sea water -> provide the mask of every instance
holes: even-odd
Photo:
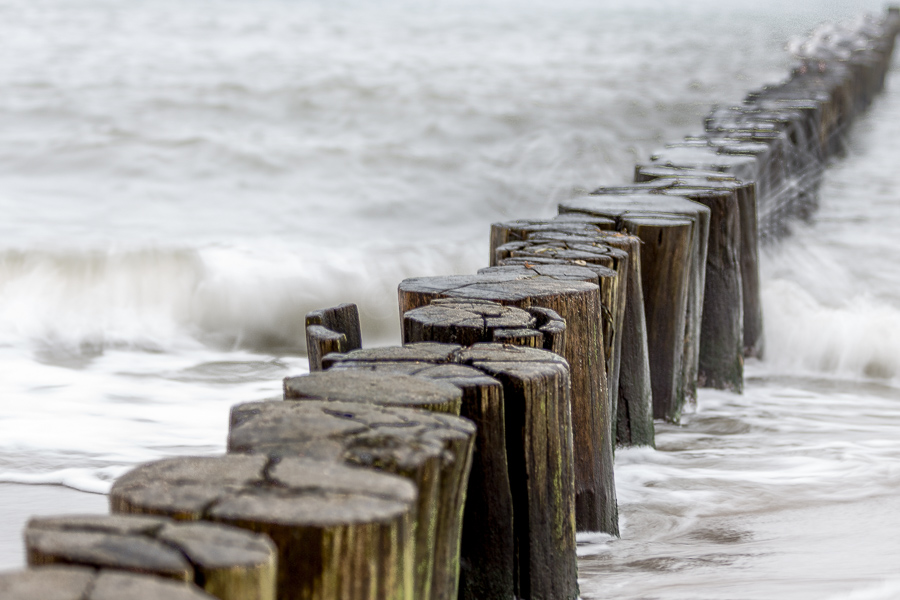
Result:
[[[473,272],[487,263],[488,223],[502,219],[552,216],[557,202],[601,185],[628,181],[634,163],[662,144],[702,130],[702,117],[713,103],[738,102],[749,89],[785,77],[792,61],[785,47],[823,21],[843,21],[884,9],[879,2],[548,1],[381,0],[377,3],[288,0],[5,0],[0,3],[0,406],[0,483],[54,485],[101,494],[133,464],[173,455],[221,453],[231,404],[278,395],[283,376],[305,372],[303,317],[310,310],[348,301],[360,304],[365,345],[397,343],[396,284],[405,277]],[[583,598],[891,598],[900,595],[894,575],[900,550],[891,535],[900,519],[893,493],[900,484],[900,284],[894,140],[900,135],[900,81],[855,124],[848,157],[828,169],[820,211],[810,223],[795,224],[793,236],[762,251],[767,357],[749,366],[745,395],[705,392],[683,427],[661,426],[657,449],[619,450],[616,469],[623,537],[580,536]],[[0,554],[0,567],[21,564],[21,556]]]

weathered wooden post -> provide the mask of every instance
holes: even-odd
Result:
[[[684,403],[683,357],[684,337],[690,279],[692,223],[688,220],[638,215],[625,217],[622,222],[625,230],[637,236],[644,241],[642,260],[642,282],[645,293],[645,310],[648,322],[651,374],[654,398],[674,398],[674,402],[666,407],[655,404],[654,416],[676,422],[680,419],[681,409]]]
[[[330,368],[335,371],[350,370],[368,370],[404,374],[439,380],[457,386],[462,392],[461,415],[473,421],[477,428],[473,457],[466,498],[460,554],[459,599],[464,600],[505,600],[515,595],[515,549],[513,527],[513,502],[510,490],[503,388],[499,381],[472,367],[454,363],[461,346],[448,344],[414,343],[397,348],[373,348],[330,357]]]
[[[728,189],[734,191],[739,211],[740,233],[740,263],[743,309],[743,335],[745,356],[762,357],[764,348],[763,323],[759,269],[759,241],[756,198],[754,193],[755,185],[751,182],[739,182],[729,175],[714,172],[668,167],[649,167],[639,171],[637,177],[651,179],[661,178],[675,181],[675,187],[711,187],[715,189]]]
[[[362,347],[361,332],[358,309],[355,304],[348,303],[333,307],[314,311],[307,314],[305,321],[308,359],[311,372],[322,370],[322,358],[330,352],[348,352]]]
[[[480,270],[479,273],[504,272],[518,272],[525,273],[535,265],[572,265],[590,270],[594,276],[584,280],[599,283],[601,295],[601,322],[609,402],[612,409],[612,423],[615,423],[615,411],[618,399],[618,382],[620,370],[622,336],[626,304],[628,253],[584,237],[563,233],[545,233],[545,238],[538,240],[534,239],[505,244],[497,248],[498,266]]]
[[[692,245],[691,286],[689,292],[684,338],[683,377],[683,399],[677,402],[695,401],[697,394],[697,373],[699,358],[699,344],[703,301],[705,290],[705,264],[707,260],[707,245],[710,214],[700,203],[662,200],[663,192],[675,186],[677,182],[659,179],[645,183],[639,183],[623,186],[601,187],[585,198],[602,198],[602,200],[586,201],[586,205],[601,203],[608,215],[619,214],[618,227],[622,227],[622,215],[671,216],[690,219],[695,225],[692,232]],[[561,203],[560,208],[561,213],[568,212],[567,203]],[[579,199],[572,199],[575,204],[580,203]],[[592,211],[593,216],[599,211]]]
[[[398,348],[370,349],[333,357],[332,370],[370,369],[379,372],[400,372],[452,382],[464,390],[463,412],[471,411],[475,420],[487,425],[480,433],[466,511],[463,556],[469,557],[469,568],[463,568],[460,597],[475,600],[572,597],[577,589],[574,547],[574,477],[572,465],[571,412],[566,362],[556,354],[538,349],[497,344],[477,344],[467,349],[451,344],[444,345],[451,353],[439,364],[400,359],[426,355],[437,356],[439,351],[419,352],[417,346],[435,347],[440,344],[414,343]],[[487,557],[491,565],[502,566],[505,558],[515,567],[506,571],[490,570],[475,561]],[[504,573],[514,574],[512,585],[507,588]],[[510,505],[505,504],[506,490],[512,490]],[[477,473],[483,473],[484,488],[479,487]],[[500,465],[506,465],[508,471],[497,472]]]
[[[429,341],[456,344],[467,346],[484,342],[497,342],[552,350],[564,348],[565,323],[559,315],[548,309],[532,308],[527,311],[493,302],[455,298],[435,299],[431,304],[407,312],[402,316],[403,340],[407,343]]]
[[[468,482],[460,554],[459,600],[504,600],[514,596],[517,588],[513,503],[507,454],[506,415],[503,387],[498,380],[473,367],[456,364],[427,365],[415,375],[435,379],[456,385],[463,393],[462,415],[472,420],[477,428],[472,468]]]
[[[461,393],[455,386],[439,382],[423,382],[419,379],[401,375],[395,376],[390,375],[358,372],[350,373],[327,372],[284,378],[284,400],[311,400],[357,402],[363,402],[403,408],[414,408],[455,415],[459,416],[461,404]]]
[[[460,352],[459,360],[484,372],[502,383],[506,408],[506,427],[510,481],[514,507],[515,548],[518,559],[516,565],[516,597],[534,600],[578,600],[577,565],[575,546],[576,511],[575,474],[573,467],[573,437],[569,374],[566,361],[553,353],[536,349],[495,344],[478,344]]]
[[[110,506],[113,513],[162,515],[185,521],[205,520],[228,524],[268,535],[279,549],[277,592],[279,600],[331,600],[337,597],[352,600],[383,598],[390,600],[413,600],[413,579],[415,486],[405,479],[393,475],[321,461],[292,458],[275,460],[263,455],[230,455],[226,456],[173,458],[141,465],[119,478],[110,491]]]
[[[452,452],[442,466],[438,476],[444,481],[444,490],[438,489],[420,504],[422,516],[428,518],[416,532],[416,559],[417,567],[416,596],[426,598],[447,598],[456,595],[458,578],[459,537],[465,494],[457,496],[460,489],[464,490],[471,464],[471,444],[466,453]],[[401,374],[354,372],[338,372],[332,370],[296,377],[289,377],[284,380],[284,400],[362,402],[383,406],[421,409],[453,415],[460,415],[462,395],[458,388],[448,383],[439,381],[427,381]],[[417,484],[427,486],[430,481],[424,475],[420,478],[414,478]],[[439,498],[448,502],[455,500],[459,503],[451,507],[436,501]],[[412,477],[411,473],[401,474]]]
[[[496,248],[513,241],[523,241],[535,233],[544,232],[582,234],[590,235],[601,229],[610,230],[615,229],[615,223],[612,219],[603,220],[599,219],[592,223],[568,222],[560,222],[544,219],[522,219],[514,221],[491,223],[489,266],[497,266]]]
[[[613,470],[613,445],[611,437],[611,423],[603,422],[603,414],[611,414],[606,388],[602,333],[600,325],[600,309],[599,285],[583,281],[595,277],[590,270],[566,266],[566,275],[552,275],[560,269],[547,266],[545,271],[551,275],[508,273],[414,278],[401,281],[399,292],[401,314],[429,303],[436,298],[469,298],[489,300],[525,309],[536,306],[552,309],[565,320],[567,327],[565,357],[571,369],[572,395],[572,418],[575,443],[576,519],[578,530],[601,531],[618,535],[618,525]]]
[[[743,386],[743,299],[739,258],[740,240],[739,211],[734,193],[717,193],[707,190],[689,191],[684,186],[665,190],[663,194],[687,197],[712,207],[706,277],[698,370],[698,385],[742,391]],[[669,146],[654,154],[654,160],[673,167],[690,167],[717,170],[731,173],[743,180],[755,180],[760,170],[757,160],[749,156],[719,155],[712,147]],[[715,234],[718,243],[712,244]]]
[[[625,298],[619,301],[624,307],[624,315],[616,329],[619,339],[614,341],[620,357],[617,377],[615,367],[607,368],[610,385],[615,381],[618,392],[617,396],[610,393],[616,403],[616,440],[619,445],[654,445],[654,430],[652,412],[652,399],[643,293],[640,276],[640,240],[633,236],[610,230],[616,227],[615,219],[578,213],[565,213],[552,220],[526,220],[492,224],[491,255],[497,258],[499,249],[511,242],[522,241],[545,244],[576,243],[579,251],[590,251],[599,264],[605,264],[603,248],[614,248],[627,253],[627,265],[619,258],[614,258],[610,264],[615,267],[621,281],[618,285]],[[506,250],[499,252],[500,256],[506,256]],[[621,272],[627,268],[627,275]]]
[[[384,471],[405,477],[416,485],[418,492],[417,534],[415,584],[416,598],[456,599],[461,521],[476,427],[467,420],[453,416],[418,410],[390,408],[366,403],[364,399],[360,402],[301,401],[297,402],[252,402],[232,407],[228,446],[229,452],[266,454],[271,457],[316,457]]]
[[[700,353],[698,367],[698,385],[741,392],[743,388],[743,295],[740,262],[740,212],[735,194],[731,190],[718,188],[711,183],[703,187],[679,187],[666,190],[666,194],[686,198],[701,203],[710,208],[711,218],[700,339]]]
[[[0,573],[0,597],[4,600],[159,600],[213,600],[214,596],[208,594],[191,584],[153,576],[106,569],[70,566],[50,566],[4,573]]]
[[[209,523],[178,523],[162,517],[89,515],[32,518],[27,525],[24,534],[28,562],[31,567],[51,565],[76,565],[141,573],[192,583],[221,600],[275,600],[276,549],[267,537],[225,525]]]
[[[642,274],[657,268],[649,266],[645,255],[641,257],[642,281],[646,318],[655,417],[678,422],[686,398],[696,398],[696,368],[699,356],[700,318],[704,294],[706,254],[710,211],[706,206],[685,199],[657,194],[644,193],[629,195],[612,194],[584,196],[560,203],[560,214],[577,213],[616,219],[617,228],[636,234],[624,221],[631,216],[669,219],[675,221],[669,226],[686,228],[691,246],[686,257],[688,261],[689,295],[681,334],[668,330],[679,327],[679,320],[664,316],[671,308],[668,293],[678,300],[678,287],[663,293],[649,286],[661,286]],[[677,346],[661,346],[656,340],[674,336],[683,341]],[[647,254],[647,243],[660,244],[658,234],[656,239],[641,238],[645,244],[641,254]],[[680,379],[680,384],[673,387],[667,383],[674,377]],[[682,276],[680,265],[676,270],[676,280]],[[681,357],[667,356],[677,352],[683,353]],[[682,365],[680,372],[672,372],[678,365]],[[666,279],[665,286],[672,282]]]

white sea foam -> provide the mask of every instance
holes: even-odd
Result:
[[[278,395],[282,376],[304,372],[302,316],[309,310],[348,301],[360,304],[367,345],[397,339],[396,285],[404,277],[474,271],[486,263],[488,225],[492,220],[552,215],[557,200],[630,177],[633,163],[666,141],[698,131],[710,103],[737,101],[750,87],[781,78],[790,63],[783,44],[820,21],[883,8],[880,2],[632,0],[600,3],[579,0],[338,3],[305,0],[199,1],[11,0],[0,6],[0,360],[0,481],[57,484],[100,493],[128,466],[166,456],[222,452],[231,404]],[[894,154],[882,151],[875,160],[846,161],[830,172],[826,187],[831,200],[818,223],[766,255],[764,281],[769,355],[755,366],[746,397],[703,393],[699,410],[685,428],[661,428],[659,450],[620,450],[617,471],[624,539],[580,535],[583,597],[821,598],[836,593],[890,595],[894,582],[884,580],[889,544],[878,534],[894,525],[888,499],[898,483],[894,380],[897,372],[895,243]],[[843,545],[854,539],[846,513],[881,516],[882,523],[865,523],[869,566],[816,551],[836,541],[810,532],[824,522]],[[859,124],[854,139],[860,150],[900,135],[888,118]],[[817,584],[811,556],[834,573],[835,585]],[[762,584],[742,574],[742,560],[763,576]],[[775,540],[770,562],[764,541]]]

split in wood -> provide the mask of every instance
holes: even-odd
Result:
[[[361,330],[357,305],[350,303],[314,311],[307,314],[305,320],[307,349],[310,371],[322,371],[322,358],[330,352],[348,352],[362,347],[361,336]]]
[[[213,600],[214,596],[209,595],[192,584],[153,576],[114,570],[72,566],[47,566],[11,572],[0,573],[0,598],[6,600]]]
[[[137,572],[193,583],[221,600],[275,600],[276,552],[272,543],[267,537],[232,527],[209,523],[179,523],[160,517],[84,515],[33,518],[29,521],[24,534],[29,566],[76,565]]]
[[[408,479],[417,486],[415,598],[457,599],[461,521],[475,435],[475,426],[469,421],[455,416],[419,410],[381,406],[361,398],[353,402],[312,400],[276,402],[255,402],[240,404],[232,408],[227,450],[233,453],[257,453],[278,457],[296,457],[338,461],[396,474]],[[346,371],[340,378],[352,379]]]
[[[269,535],[278,549],[277,597],[281,600],[369,600],[374,597],[389,600],[412,600],[416,490],[412,483],[398,476],[334,463],[298,458],[272,458],[262,455],[232,455],[213,457],[186,457],[170,459],[140,465],[117,480],[109,493],[112,513],[161,515],[184,521],[214,521]]]
[[[699,360],[699,342],[705,280],[706,255],[710,210],[704,206],[689,200],[657,194],[643,193],[627,195],[616,194],[584,196],[560,203],[560,214],[577,213],[615,219],[617,229],[639,236],[642,242],[641,259],[642,287],[646,320],[654,412],[654,417],[678,423],[686,400],[696,398],[697,365]],[[687,236],[689,246],[686,254],[679,252],[672,257],[658,251],[663,243],[671,243],[680,248],[672,236],[678,231]],[[688,278],[688,296],[684,315],[679,317],[673,311],[681,301],[681,287],[684,276]],[[654,226],[636,227],[640,224],[628,220],[645,218],[660,221]],[[648,273],[664,273],[664,278],[658,280]],[[672,222],[663,230],[665,219]]]
[[[483,342],[494,342],[539,348],[561,352],[565,346],[565,321],[551,309],[535,307],[525,310],[492,302],[457,298],[435,299],[431,304],[406,312],[403,316],[403,339],[405,343],[428,341],[457,344],[465,346]]]
[[[475,421],[478,431],[464,519],[459,598],[467,600],[506,600],[510,598],[568,598],[577,589],[576,566],[569,548],[574,548],[574,478],[571,461],[571,429],[569,397],[564,391],[568,380],[565,360],[553,353],[538,349],[497,344],[477,344],[468,349],[446,343],[445,357],[433,363],[396,359],[402,357],[438,356],[437,344],[414,343],[398,348],[370,349],[333,357],[332,370],[339,372],[362,370],[401,373],[453,383],[463,391],[462,414]],[[554,412],[549,416],[532,413],[538,409]],[[547,419],[552,419],[554,430],[540,430],[549,426]],[[419,346],[430,348],[427,352],[416,351]]]
[[[619,534],[613,470],[612,412],[606,387],[606,376],[601,323],[600,290],[596,274],[589,269],[570,265],[534,265],[532,269],[525,268],[478,274],[406,279],[399,285],[400,314],[429,304],[436,298],[459,298],[488,300],[525,309],[535,306],[552,309],[566,321],[566,345],[564,357],[569,363],[572,388],[572,419],[575,443],[576,521],[579,531],[602,531],[615,535]]]

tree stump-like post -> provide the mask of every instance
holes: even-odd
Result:
[[[276,552],[274,545],[267,537],[236,528],[210,523],[179,523],[160,517],[86,515],[31,518],[24,533],[28,562],[31,567],[54,565],[76,565],[148,574],[193,583],[221,600],[275,600]]]
[[[403,343],[430,341],[470,346],[476,343],[495,342],[547,349],[564,348],[564,341],[556,338],[565,333],[565,323],[559,315],[548,309],[535,309],[525,310],[488,301],[481,301],[453,298],[435,299],[430,305],[409,311],[403,315]]]
[[[755,185],[751,182],[739,182],[731,176],[705,171],[667,167],[657,167],[639,171],[638,177],[671,179],[677,182],[675,187],[694,187],[732,190],[735,194],[739,211],[740,233],[740,265],[742,292],[743,334],[744,356],[762,357],[764,350],[764,334],[759,267],[759,237],[757,204],[755,192]]]
[[[619,284],[620,290],[625,290],[624,316],[618,330],[621,340],[615,343],[620,355],[618,377],[608,371],[610,388],[615,380],[618,389],[615,428],[617,445],[655,445],[652,406],[652,397],[643,293],[640,276],[640,240],[634,236],[607,230],[616,226],[615,219],[579,213],[564,213],[549,221],[530,222],[543,225],[539,228],[522,227],[518,222],[492,224],[492,244],[503,242],[498,248],[511,241],[553,242],[566,240],[595,247],[599,246],[619,249],[627,253],[627,275],[618,270],[619,277],[626,285]],[[582,227],[576,235],[568,233],[571,223],[581,223]],[[583,223],[596,229],[583,229]],[[555,223],[560,225],[558,230],[553,230]],[[491,254],[496,255],[496,248]]]
[[[599,283],[601,291],[601,324],[604,343],[603,353],[606,360],[607,386],[614,437],[621,358],[621,348],[626,299],[628,256],[626,252],[593,243],[584,238],[565,234],[553,234],[569,241],[526,241],[508,244],[498,248],[498,254],[508,254],[497,266],[479,271],[487,273],[502,267],[517,267],[521,269],[530,269],[535,265],[574,265],[591,270]]]
[[[648,323],[648,341],[654,404],[654,417],[679,422],[684,403],[683,366],[685,328],[690,279],[692,223],[688,220],[635,215],[624,218],[623,224],[627,231],[639,237],[644,243],[642,250],[642,282],[645,293],[645,310]]]
[[[586,262],[582,265],[549,259],[537,259],[531,261],[522,259],[522,263],[479,269],[479,275],[504,274],[527,279],[538,276],[551,276],[560,280],[581,281],[600,285],[600,305],[597,317],[600,328],[600,349],[597,357],[603,362],[599,372],[602,396],[599,406],[589,407],[573,402],[572,422],[594,422],[598,432],[591,435],[589,439],[599,440],[599,472],[596,465],[580,464],[580,457],[576,456],[576,513],[578,517],[578,530],[596,530],[605,531],[604,526],[617,519],[613,474],[614,470],[615,420],[616,396],[611,396],[607,366],[606,352],[618,356],[613,352],[616,329],[621,325],[614,320],[622,315],[620,310],[623,299],[620,295],[616,272],[603,266]],[[606,247],[604,254],[599,251],[594,255],[599,261],[614,266],[616,258],[623,260],[622,252]],[[581,435],[576,432],[576,447],[588,436],[582,431]],[[609,323],[610,344],[606,343],[606,328],[604,322]],[[584,482],[592,482],[591,488]]]
[[[412,344],[364,349],[359,349],[345,354],[333,353],[323,358],[323,364],[326,369],[349,362],[360,363],[371,361],[381,362],[390,361],[398,363],[417,363],[438,364],[452,362],[455,354],[461,347],[457,344],[426,342],[420,342]]]
[[[314,311],[307,314],[305,320],[308,361],[311,372],[323,370],[322,358],[330,352],[348,352],[362,347],[361,330],[358,309],[355,304],[348,303],[333,307]]]
[[[48,566],[10,572],[0,573],[0,598],[6,600],[208,600],[215,598],[191,584],[153,576],[105,569],[71,566]]]
[[[390,600],[413,600],[413,582],[415,486],[404,478],[367,469],[349,467],[337,463],[293,458],[274,459],[261,455],[230,455],[214,457],[183,457],[142,464],[118,479],[110,491],[110,506],[113,513],[164,515],[180,520],[219,522],[269,535],[278,549],[278,600],[370,600],[375,597]]]
[[[539,219],[521,219],[521,220],[491,223],[489,267],[498,265],[495,253],[496,248],[513,241],[521,241],[527,239],[532,235],[539,232],[557,232],[579,234],[591,234],[600,229],[613,230],[616,223],[610,219],[604,221],[599,219],[589,224],[576,222],[560,223],[551,220]]]
[[[415,593],[417,598],[456,599],[461,521],[476,427],[466,419],[418,410],[392,408],[360,402],[303,401],[299,402],[250,402],[232,407],[227,450],[233,453],[257,453],[275,457],[323,458],[376,469],[405,477],[417,485],[418,495]]]
[[[477,428],[465,506],[460,554],[459,600],[507,600],[515,595],[514,569],[515,559],[513,524],[513,505],[509,481],[503,388],[497,380],[472,367],[453,363],[461,346],[419,342],[396,348],[375,348],[332,356],[332,370],[367,370],[403,374],[440,380],[454,385],[462,391],[461,415],[473,421]],[[441,346],[446,352],[438,351]]]
[[[462,394],[458,388],[446,382],[428,381],[402,374],[377,373],[329,370],[302,376],[284,378],[284,399],[292,401],[322,401],[361,402],[390,407],[413,408],[458,416],[461,410]],[[444,523],[445,531],[438,531],[439,522],[433,513],[417,531],[416,550],[417,574],[424,578],[417,580],[416,597],[432,598],[430,573],[442,576],[434,592],[444,597],[449,593],[447,589],[451,584],[443,574],[447,567],[437,564],[435,554],[439,551],[448,555],[456,568],[459,547],[458,524]],[[437,537],[441,533],[447,544],[454,544],[455,551],[448,553],[437,547]],[[441,505],[433,501],[422,507],[423,511],[441,511]],[[459,467],[450,461],[444,468],[453,471]],[[440,496],[440,490],[432,492],[431,500]],[[468,456],[466,462],[466,478],[471,461]],[[437,344],[422,350],[432,352]],[[456,576],[454,572],[452,585],[455,592]],[[461,518],[462,502],[457,516]],[[464,484],[464,480],[457,482],[457,487]],[[427,484],[427,480],[423,479],[418,483]],[[439,477],[447,477],[442,470]],[[455,534],[449,533],[455,529]]]
[[[615,535],[619,534],[613,471],[613,444],[611,438],[611,423],[603,423],[603,412],[610,413],[606,388],[602,334],[599,317],[601,313],[598,284],[582,281],[595,276],[590,270],[568,266],[564,269],[548,266],[543,270],[557,275],[525,275],[513,272],[404,279],[399,286],[400,314],[428,304],[434,299],[447,297],[485,299],[525,309],[537,306],[552,309],[566,321],[566,357],[570,367],[572,387],[572,418],[575,441],[576,519],[578,529],[582,531],[602,531]]]
[[[328,371],[284,378],[284,400],[311,400],[357,402],[366,402],[374,404],[404,408],[415,408],[456,415],[460,415],[461,393],[455,386],[440,382],[423,382],[419,379],[408,376],[357,372],[343,373]]]
[[[547,351],[496,344],[478,344],[460,352],[459,360],[479,369],[502,383],[506,412],[507,453],[514,510],[515,551],[518,558],[515,571],[516,597],[525,600],[577,600],[578,593],[575,539],[576,523],[576,501],[569,373],[565,359]]]
[[[702,309],[705,285],[705,270],[710,210],[701,204],[686,199],[657,194],[622,195],[606,194],[579,197],[559,204],[561,216],[573,213],[612,218],[616,218],[618,229],[636,233],[626,227],[625,220],[631,217],[648,217],[690,222],[689,291],[681,349],[683,355],[681,359],[667,359],[653,354],[665,351],[655,346],[652,340],[665,335],[656,327],[669,328],[678,325],[669,321],[656,322],[650,316],[670,309],[654,306],[658,302],[668,303],[667,296],[647,286],[657,286],[654,281],[644,276],[647,266],[645,256],[641,258],[643,296],[647,325],[648,347],[653,394],[654,417],[678,422],[685,399],[695,399]],[[654,369],[669,369],[681,363],[681,383],[677,390],[661,384],[671,375],[666,372],[653,375]],[[648,250],[644,245],[642,254]],[[656,244],[659,240],[649,240]]]
[[[698,386],[729,390],[739,393],[743,391],[743,290],[740,259],[741,239],[740,209],[734,192],[728,189],[717,188],[711,183],[702,187],[678,187],[667,190],[666,195],[683,197],[705,205],[711,210],[711,217],[700,340],[700,353],[698,367]]]
[[[495,367],[485,368],[486,363],[498,358],[506,371],[517,365],[528,372],[543,373],[555,381],[566,365],[565,360],[550,352],[530,348],[496,344],[477,344],[467,349],[446,345],[456,351],[449,360],[467,362],[473,366],[445,363],[431,365],[419,362],[392,360],[399,355],[417,356],[415,342],[400,349],[383,348],[351,353],[334,362],[332,369],[367,369],[390,372],[398,368],[404,373],[451,382],[464,390],[463,414],[469,413],[479,426],[479,445],[472,472],[463,538],[463,557],[470,557],[468,569],[464,563],[460,597],[469,600],[564,597],[557,591],[572,588],[573,543],[567,534],[560,539],[560,525],[564,534],[573,515],[574,497],[569,396],[565,393],[567,377],[551,389],[520,373],[498,377]],[[555,410],[557,424],[548,425],[547,417],[530,413],[539,407]],[[523,422],[528,422],[527,431],[550,428],[539,437],[522,432]],[[513,565],[514,569],[489,568],[475,561],[485,557],[495,568]],[[542,480],[533,473],[552,478],[548,486],[536,484]],[[546,522],[550,504],[554,506],[552,523]],[[477,473],[483,473],[484,488],[479,487]],[[544,445],[544,452],[537,451],[534,442]],[[558,490],[562,497],[553,499],[554,490]],[[530,395],[521,389],[525,384],[531,390]],[[364,356],[365,360],[353,360],[355,356]],[[508,435],[510,425],[517,428]],[[386,360],[377,361],[380,353]],[[522,465],[530,465],[525,473]]]
[[[440,380],[459,387],[463,394],[461,414],[474,422],[477,428],[472,465],[466,497],[460,553],[459,600],[507,600],[515,595],[515,545],[513,527],[514,517],[507,456],[506,405],[502,384],[496,379],[475,368],[457,364],[443,364],[425,367],[414,375]]]
[[[710,210],[697,202],[668,199],[662,192],[675,186],[676,182],[669,181],[652,192],[636,194],[618,191],[630,187],[598,188],[590,197],[595,201],[575,199],[560,205],[560,212],[568,211],[570,205],[576,208],[580,206],[603,205],[603,214],[619,214],[619,227],[621,227],[621,216],[634,213],[649,216],[673,216],[680,219],[686,218],[695,223],[692,239],[691,285],[688,302],[684,343],[683,376],[684,398],[691,402],[696,402],[699,355],[699,346],[703,301],[705,290],[705,266],[707,259],[707,246]],[[643,186],[659,182],[652,181],[647,184],[632,184],[636,186]]]

